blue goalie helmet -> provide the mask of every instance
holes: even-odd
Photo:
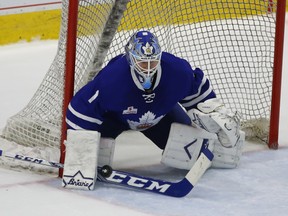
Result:
[[[153,86],[153,82],[156,74],[160,67],[160,63],[162,51],[157,38],[155,35],[148,31],[138,31],[132,36],[126,46],[125,45],[126,56],[131,68],[131,70],[136,76],[142,86],[145,90],[149,89]]]

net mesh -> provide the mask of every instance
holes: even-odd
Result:
[[[229,108],[242,114],[243,127],[247,135],[265,140],[269,129],[269,123],[272,83],[275,31],[275,21],[276,3],[271,4],[271,0],[203,0],[199,1],[181,0],[116,0],[79,0],[79,6],[77,31],[75,79],[75,92],[96,75],[101,68],[107,64],[108,60],[117,55],[124,52],[124,46],[131,35],[137,30],[146,29],[156,34],[164,51],[170,52],[188,60],[193,67],[200,67],[209,78],[216,93]],[[60,144],[65,63],[68,8],[69,0],[62,0],[62,21],[57,54],[43,81],[27,106],[9,119],[3,133],[4,138],[26,146],[45,146],[58,148]]]

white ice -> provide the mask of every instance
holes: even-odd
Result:
[[[239,168],[231,170],[211,169],[206,172],[192,191],[185,198],[172,198],[147,192],[139,191],[98,183],[95,190],[90,192],[68,190],[61,187],[61,179],[51,174],[40,174],[33,173],[28,170],[18,171],[14,168],[0,167],[0,216],[6,216],[27,215],[52,216],[74,215],[129,216],[155,215],[160,216],[260,216],[288,216],[288,111],[287,85],[288,75],[288,66],[287,62],[288,48],[286,43],[284,53],[283,78],[282,89],[283,95],[281,103],[279,150],[270,150],[262,144],[247,144]],[[0,47],[0,69],[1,73],[0,86],[0,128],[4,127],[8,118],[17,112],[27,104],[40,84],[56,53],[57,41],[37,41],[29,43],[22,43]],[[168,168],[160,164],[161,152],[151,143],[138,133],[120,136],[116,149],[115,162],[117,168],[124,169],[146,176],[174,181],[181,179],[185,175],[184,171]],[[140,143],[134,144],[136,139]],[[286,21],[286,31],[288,26]],[[286,41],[288,37],[286,32]]]

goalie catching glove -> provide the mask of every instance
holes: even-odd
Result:
[[[169,136],[165,150],[164,150],[161,162],[169,166],[182,169],[189,169],[193,166],[201,152],[201,148],[205,145],[209,144],[209,149],[213,151],[214,157],[212,161],[212,167],[219,168],[234,168],[238,166],[242,153],[242,149],[245,138],[245,133],[240,130],[240,119],[238,115],[226,109],[220,99],[213,98],[198,104],[197,109],[192,109],[188,111],[188,114],[194,127],[180,124],[172,124]],[[204,129],[210,133],[205,133],[199,129]],[[214,134],[215,138],[210,134]],[[197,142],[192,141],[198,139]],[[198,131],[194,128],[197,127]]]
[[[218,138],[215,143],[214,154],[214,158],[212,162],[212,167],[221,168],[234,168],[238,166],[242,154],[242,150],[245,138],[245,133],[240,130],[240,117],[238,113],[235,113],[227,109],[221,101],[220,99],[214,98],[198,104],[197,107],[199,109],[192,109],[188,111],[188,114],[194,124],[210,132],[217,134]]]

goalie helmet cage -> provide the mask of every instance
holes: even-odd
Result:
[[[170,52],[188,60],[192,67],[200,67],[209,78],[216,93],[229,108],[242,114],[242,127],[247,136],[252,136],[268,142],[269,147],[274,149],[278,148],[278,133],[280,102],[282,59],[284,38],[285,8],[286,1],[260,0],[218,0],[202,1],[180,0],[82,0],[76,1],[62,0],[62,19],[57,53],[53,62],[38,89],[26,107],[8,120],[2,135],[6,139],[30,147],[53,147],[58,148],[62,145],[60,162],[64,162],[64,148],[63,141],[66,135],[65,113],[69,102],[74,93],[95,76],[102,67],[113,57],[123,52],[125,45],[132,33],[141,29],[146,29],[156,34],[164,51]]]

